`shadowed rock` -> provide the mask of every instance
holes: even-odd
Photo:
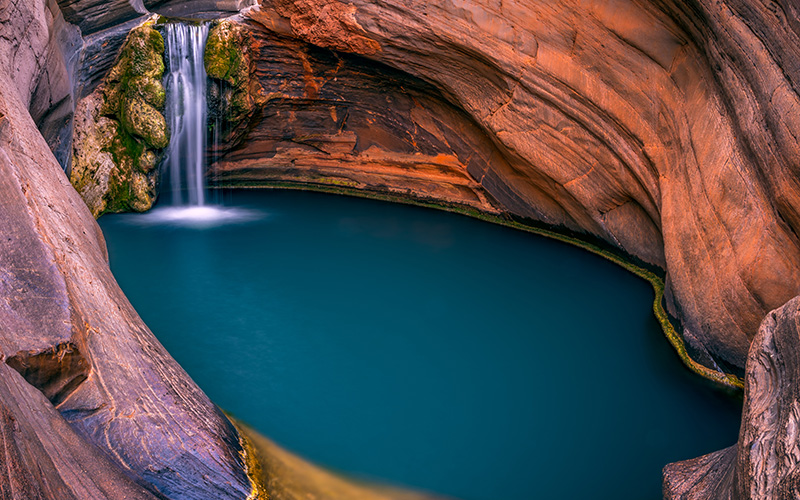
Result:
[[[748,355],[742,424],[737,445],[727,449],[698,458],[668,465],[664,470],[664,494],[666,499],[751,500],[785,500],[797,498],[800,493],[800,399],[800,297],[796,297],[780,308],[768,314],[752,344]]]
[[[15,499],[119,499],[124,498],[245,499],[251,492],[237,431],[155,339],[128,302],[109,271],[104,239],[89,210],[69,183],[27,109],[35,89],[42,87],[43,73],[36,67],[17,64],[21,57],[32,56],[42,61],[51,32],[44,1],[17,2],[17,14],[0,25],[0,74],[5,75],[0,90],[0,342],[0,451],[0,497]],[[7,13],[7,5],[0,5],[0,12]]]

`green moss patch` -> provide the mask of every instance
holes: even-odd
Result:
[[[217,119],[212,121],[211,128],[221,124],[221,142],[234,146],[243,139],[251,120],[259,106],[263,105],[265,101],[260,83],[251,70],[251,38],[246,29],[228,20],[224,20],[211,25],[204,53],[204,64],[207,74],[213,81],[210,91],[211,115]]]
[[[108,178],[108,190],[105,196],[105,207],[103,212],[144,211],[152,207],[156,196],[155,183],[155,168],[162,151],[169,144],[169,130],[162,111],[166,100],[165,90],[161,82],[165,69],[164,56],[165,48],[163,36],[149,22],[131,30],[120,52],[117,62],[109,72],[104,82],[101,114],[110,119],[117,125],[111,138],[106,140],[104,150],[112,155],[115,167]]]
[[[248,51],[245,43],[246,38],[239,27],[227,20],[223,20],[212,27],[209,32],[204,55],[204,62],[206,71],[209,77],[225,81],[232,86],[237,88],[247,84],[249,79],[249,62]]]

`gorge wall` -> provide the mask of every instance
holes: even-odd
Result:
[[[667,272],[667,307],[681,320],[687,342],[710,363],[741,371],[748,362],[745,419],[738,447],[667,469],[664,495],[675,498],[771,496],[770,476],[792,478],[796,396],[792,376],[775,375],[767,360],[780,355],[787,366],[798,366],[797,339],[776,342],[771,332],[791,332],[798,308],[788,306],[758,329],[767,314],[800,293],[799,105],[800,65],[800,6],[790,0],[575,0],[563,2],[448,0],[421,3],[403,0],[122,1],[70,0],[28,2],[0,0],[0,60],[5,85],[0,86],[0,215],[4,230],[0,314],[3,381],[0,396],[7,461],[20,465],[4,471],[2,498],[117,498],[123,490],[135,498],[245,498],[251,491],[235,430],[153,338],[119,290],[106,266],[102,236],[57,163],[71,170],[73,116],[77,103],[95,91],[112,67],[128,32],[153,10],[164,14],[209,16],[236,12],[237,40],[248,54],[246,87],[252,107],[228,124],[226,144],[210,152],[212,182],[235,186],[290,184],[361,190],[472,207],[488,213],[522,217],[596,238]],[[764,420],[756,409],[769,406],[777,417]],[[97,471],[88,487],[84,470]]]
[[[60,43],[64,21],[56,3],[0,1],[0,71],[4,76],[0,91],[0,229],[0,424],[0,499],[66,499],[247,498],[252,491],[237,431],[155,339],[120,290],[109,270],[103,236],[83,201],[72,188],[34,120],[61,112],[35,113],[42,102],[58,108],[74,98]]]
[[[800,48],[794,4],[726,2],[709,5],[661,2],[456,2],[286,1],[267,1],[244,15],[257,53],[256,71],[269,102],[243,144],[220,159],[214,176],[229,184],[284,180],[340,184],[442,199],[518,215],[594,236],[667,271],[669,307],[682,321],[688,341],[729,366],[743,368],[748,346],[765,314],[800,292],[797,196],[797,75],[784,69]]]

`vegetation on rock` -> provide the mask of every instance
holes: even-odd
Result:
[[[216,133],[222,142],[233,145],[242,140],[256,111],[264,102],[262,89],[251,70],[250,37],[244,29],[228,20],[223,20],[212,25],[207,40],[204,56],[204,63],[206,71],[213,83],[209,89],[209,97],[212,119],[212,131]],[[222,130],[215,130],[218,126]]]
[[[213,26],[209,32],[204,55],[204,61],[207,74],[213,78],[226,81],[233,86],[237,87],[246,82],[249,77],[249,51],[244,50],[244,34],[240,28],[226,19]]]
[[[122,48],[117,61],[106,77],[103,85],[85,99],[86,103],[81,123],[76,123],[71,181],[84,199],[95,217],[107,212],[145,211],[152,207],[156,197],[156,166],[162,151],[169,143],[169,132],[165,118],[162,113],[166,98],[165,90],[161,82],[165,68],[164,59],[165,46],[162,35],[152,27],[151,21],[132,30]]]

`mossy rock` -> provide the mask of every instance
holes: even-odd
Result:
[[[126,132],[123,127],[119,125],[117,133],[114,137],[109,149],[114,159],[116,166],[108,182],[108,192],[106,196],[106,205],[103,212],[145,211],[150,209],[153,205],[157,196],[155,179],[155,175],[150,175],[142,167],[143,160],[149,162],[148,157],[155,154],[146,148],[143,143]]]
[[[209,87],[209,102],[212,107],[210,116],[222,120],[222,142],[232,147],[244,139],[250,123],[258,108],[263,102],[262,96],[263,92],[257,78],[251,71],[251,39],[246,29],[228,20],[216,22],[210,29],[204,53],[204,63],[207,75],[215,82]]]
[[[134,172],[131,181],[131,195],[130,206],[134,211],[141,212],[147,211],[153,206],[155,199],[155,186],[153,180],[140,172]]]
[[[169,134],[165,118],[159,111],[139,97],[135,92],[129,94],[124,98],[121,121],[127,132],[133,135],[140,137],[150,146],[159,149],[165,148],[169,142]]]
[[[138,161],[138,167],[140,171],[145,173],[149,173],[154,171],[158,163],[158,156],[153,151],[148,149],[144,149],[141,154]]]
[[[103,104],[101,108],[101,113],[104,115],[116,118],[118,113],[121,108],[122,98],[124,94],[124,88],[120,85],[107,85],[103,94]]]
[[[159,110],[162,110],[166,101],[166,92],[160,80],[145,76],[134,77],[129,80],[127,87],[127,95],[132,96],[137,96],[141,98],[147,103]]]
[[[212,78],[225,81],[236,88],[247,86],[249,79],[249,45],[246,35],[240,27],[227,20],[223,20],[210,29],[206,44],[204,55],[204,63],[207,74]]]
[[[136,28],[131,31],[125,45],[122,50],[122,59],[129,65],[128,70],[130,75],[143,76],[154,78],[160,78],[163,74],[165,68],[163,56],[166,49],[162,35],[148,24]]]
[[[161,80],[165,69],[164,56],[165,45],[162,35],[152,27],[152,23],[147,23],[132,30],[122,48],[116,63],[106,76],[104,84],[78,105],[82,111],[80,127],[76,121],[73,144],[73,171],[71,181],[96,217],[108,212],[145,211],[152,207],[157,195],[156,186],[157,173],[156,168],[162,149],[168,145],[169,133],[166,121],[160,110],[165,106],[166,96]]]
[[[132,29],[123,47],[118,60],[107,76],[104,95],[103,114],[116,119],[124,125],[128,132],[144,139],[151,146],[159,149],[166,147],[168,140],[166,121],[159,111],[165,104],[166,94],[161,81],[165,69],[164,58],[165,45],[162,35],[148,24]]]

